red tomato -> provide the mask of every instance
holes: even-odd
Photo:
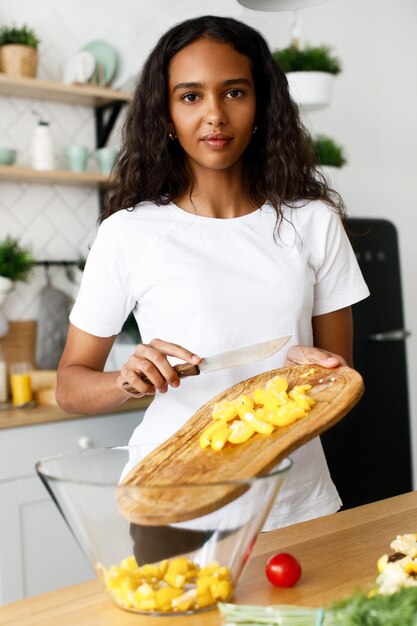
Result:
[[[296,584],[300,578],[302,573],[302,569],[300,564],[295,557],[288,553],[278,553],[269,558],[266,565],[266,575],[268,579],[273,585],[281,587],[290,587]]]

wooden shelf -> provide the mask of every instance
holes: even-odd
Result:
[[[0,181],[7,182],[25,182],[29,183],[83,186],[92,186],[103,185],[114,180],[112,176],[110,179],[108,175],[94,172],[82,172],[78,173],[64,170],[49,170],[47,171],[35,170],[31,168],[12,165],[0,165]]]
[[[118,102],[122,103],[132,100],[132,94],[114,89],[86,84],[67,85],[56,81],[50,81],[40,80],[36,78],[22,77],[11,77],[4,74],[0,73],[0,95],[5,96],[26,98],[59,102],[69,104],[93,107],[101,107]]]

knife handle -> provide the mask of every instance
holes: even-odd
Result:
[[[187,363],[180,363],[182,364],[175,365],[173,369],[177,372],[179,379],[200,374],[200,370],[198,366]],[[135,394],[140,393],[126,381],[122,385],[123,389],[130,393]],[[147,383],[152,384],[150,380],[144,375],[139,376],[143,381]]]

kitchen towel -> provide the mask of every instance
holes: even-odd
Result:
[[[59,289],[51,285],[49,281],[41,292],[38,319],[38,326],[36,352],[36,359],[37,367],[41,369],[56,369],[63,351],[67,334],[69,314],[73,305],[72,299],[65,293]]]

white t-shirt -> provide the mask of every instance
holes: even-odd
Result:
[[[312,316],[328,313],[353,304],[369,294],[339,216],[321,201],[312,201],[293,209],[285,209],[280,229],[275,240],[276,212],[268,203],[248,215],[229,219],[203,217],[186,212],[175,205],[159,206],[146,202],[130,210],[120,210],[102,223],[88,257],[79,294],[70,317],[71,324],[95,336],[118,335],[128,314],[133,310],[144,344],[156,337],[179,344],[202,357],[285,335],[293,336],[282,351],[267,359],[245,366],[205,374],[185,379],[177,389],[170,388],[166,394],[157,393],[142,422],[133,433],[130,443],[144,441],[156,445],[173,434],[204,404],[224,389],[256,374],[283,366],[288,348],[294,344],[313,345]],[[291,454],[293,465],[264,529],[287,525],[336,511],[340,506],[340,499],[330,478],[321,444],[318,437]]]

